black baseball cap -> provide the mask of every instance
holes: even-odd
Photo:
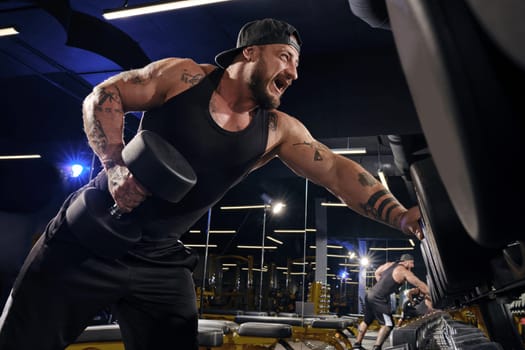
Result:
[[[216,55],[215,61],[221,68],[225,68],[231,64],[235,57],[243,48],[254,45],[281,44],[287,44],[292,45],[299,53],[302,42],[296,28],[286,22],[270,18],[266,18],[246,23],[241,29],[238,35],[236,47],[232,49],[224,51]]]
[[[414,257],[410,254],[406,253],[401,256],[400,261],[403,261],[414,260]]]

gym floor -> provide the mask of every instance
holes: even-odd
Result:
[[[321,342],[315,341],[309,341],[305,343],[299,342],[294,343],[290,341],[290,344],[294,350],[335,350],[334,347]],[[368,350],[371,350],[374,344],[377,335],[377,331],[368,331],[366,334],[362,344],[363,347]],[[383,345],[383,348],[390,346],[390,342],[388,338]],[[285,350],[281,345],[277,345],[275,350]],[[355,338],[351,336],[350,340],[352,344],[355,342]]]

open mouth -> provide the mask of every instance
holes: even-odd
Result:
[[[288,85],[285,79],[284,79],[277,77],[278,78],[274,79],[274,85],[279,93],[281,94],[285,91],[288,86]]]

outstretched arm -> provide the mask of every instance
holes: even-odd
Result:
[[[327,147],[313,138],[305,126],[296,119],[281,113],[279,120],[282,125],[278,126],[283,130],[282,141],[277,150],[278,157],[299,175],[307,178],[313,182],[323,186],[336,196],[350,208],[359,213],[372,219],[398,229],[408,234],[415,234],[418,238],[422,238],[421,229],[418,222],[420,215],[417,206],[408,210],[387,189],[359,164],[345,157],[334,153]]]

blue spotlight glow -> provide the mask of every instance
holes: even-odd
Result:
[[[344,270],[340,272],[339,275],[340,279],[347,279],[348,277],[348,272],[345,270]]]
[[[83,165],[79,164],[72,164],[71,167],[71,171],[70,176],[74,178],[75,178],[79,177],[82,173],[84,169]]]

